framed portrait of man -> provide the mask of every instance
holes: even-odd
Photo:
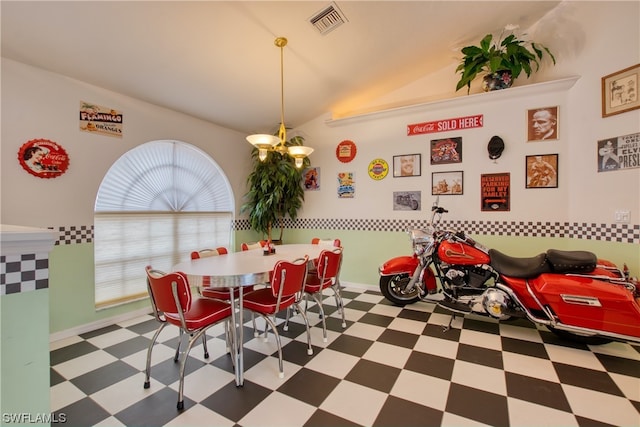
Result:
[[[551,107],[544,107],[527,110],[527,122],[528,126],[527,141],[529,142],[536,141],[559,140],[559,106],[553,106]]]
[[[406,155],[393,156],[393,177],[404,177],[421,176],[421,154],[404,154]]]

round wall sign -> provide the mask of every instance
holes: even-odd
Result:
[[[354,142],[349,140],[344,140],[337,145],[336,151],[336,155],[339,161],[346,163],[351,162],[355,158],[357,150],[356,146]]]
[[[29,173],[40,178],[54,178],[60,176],[67,170],[69,163],[69,159],[65,150],[58,144],[52,141],[45,139],[35,139],[27,142],[20,147],[18,154],[18,159],[23,168]]]
[[[375,159],[370,162],[368,169],[368,172],[370,177],[375,180],[381,180],[387,176],[389,170],[389,166],[387,162],[383,159]]]

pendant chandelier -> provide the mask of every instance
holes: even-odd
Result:
[[[287,138],[284,117],[284,75],[283,50],[289,40],[283,37],[277,37],[274,43],[280,50],[281,80],[281,120],[278,135],[260,134],[247,135],[246,139],[259,150],[258,155],[260,161],[264,161],[267,157],[269,151],[275,151],[283,155],[287,155],[295,159],[295,166],[298,168],[302,167],[304,158],[308,156],[313,152],[313,148],[300,145],[296,145],[288,147],[286,145]]]

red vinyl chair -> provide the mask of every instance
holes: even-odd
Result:
[[[244,251],[252,249],[259,249],[264,247],[267,243],[267,241],[263,240],[259,240],[261,241],[250,243],[244,243],[244,241],[241,245],[241,250]]]
[[[248,294],[244,299],[244,308],[263,317],[273,331],[277,341],[279,362],[279,377],[284,378],[281,340],[276,327],[275,321],[276,313],[294,306],[302,316],[306,327],[309,355],[313,354],[311,343],[309,324],[306,315],[300,308],[299,303],[302,297],[303,288],[307,273],[308,255],[303,258],[299,258],[291,262],[282,260],[277,262],[273,271],[270,287],[256,290]],[[265,340],[267,331],[265,327]],[[273,315],[273,320],[269,317]]]
[[[311,241],[311,245],[312,244],[320,245],[330,247],[341,247],[341,240],[337,238],[333,239],[329,238],[322,239],[317,237],[313,237]],[[309,274],[315,274],[317,269],[317,259],[314,259],[309,267]]]
[[[231,325],[235,323],[234,312],[229,302],[206,298],[192,298],[191,288],[186,275],[180,272],[175,272],[167,274],[146,266],[147,286],[154,315],[160,325],[154,335],[148,348],[146,366],[144,388],[150,388],[151,359],[153,347],[159,335],[166,325],[171,324],[179,328],[181,332],[190,336],[189,342],[181,360],[179,372],[180,379],[177,406],[178,410],[184,409],[184,380],[185,366],[190,351],[195,342],[203,336],[209,328],[221,322],[232,319]],[[228,340],[230,335],[231,346],[234,362],[237,358],[237,350],[235,336],[235,327],[228,328],[229,322],[226,322],[227,326],[226,331]]]
[[[323,332],[323,340],[327,343],[327,334],[325,316],[322,299],[323,290],[330,288],[333,290],[336,302],[337,309],[342,314],[342,327],[346,328],[345,314],[340,289],[339,277],[342,261],[342,257],[343,249],[339,247],[335,248],[322,250],[317,260],[318,266],[315,275],[311,273],[307,274],[306,281],[303,289],[306,297],[311,296],[316,302],[319,308],[319,314],[322,320]]]
[[[206,276],[202,278],[202,287],[199,287],[199,292],[203,297],[217,299],[225,301],[230,301],[230,290],[221,288],[207,288],[210,284],[210,278]],[[206,249],[191,252],[191,259],[197,259],[228,254],[226,247],[219,247],[215,249]],[[254,286],[247,286],[243,288],[243,295],[254,290]],[[240,290],[237,286],[233,291],[233,298],[238,300]],[[254,335],[258,335],[254,317],[252,316],[254,331]],[[203,336],[203,342],[207,339]],[[208,358],[208,353],[204,356]]]

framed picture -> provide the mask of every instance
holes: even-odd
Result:
[[[448,172],[432,172],[432,195],[463,195],[463,171],[450,171]]]
[[[481,184],[481,211],[510,211],[510,173],[494,173],[492,174],[481,174],[480,180]]]
[[[638,84],[640,81],[640,64],[635,65],[602,77],[602,117],[607,117],[640,108],[640,99],[638,96]]]
[[[526,188],[558,188],[558,154],[541,154],[539,155],[530,155],[526,156]]]
[[[421,210],[421,191],[400,191],[398,192],[393,192],[393,210],[412,210],[417,211]]]
[[[393,177],[402,177],[421,176],[421,154],[407,154],[405,155],[393,156]]]
[[[453,138],[439,139],[431,140],[430,149],[431,147],[431,164],[434,165],[441,164],[458,163],[462,162],[462,137],[455,137]]]
[[[320,191],[320,167],[308,167],[303,170],[303,182],[305,191]]]
[[[559,106],[553,106],[551,107],[543,107],[527,110],[527,123],[528,125],[527,142],[535,141],[557,140],[559,133]]]

